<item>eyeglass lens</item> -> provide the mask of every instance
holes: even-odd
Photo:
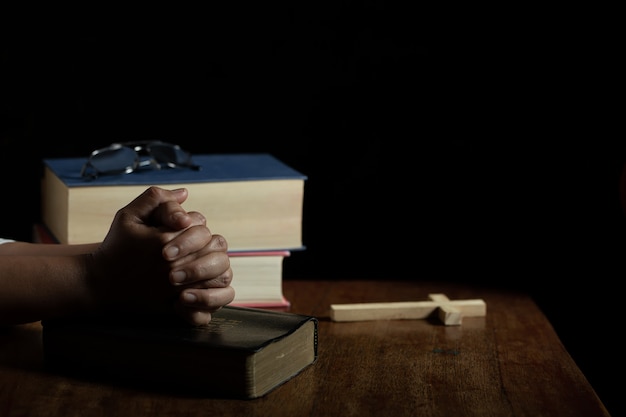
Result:
[[[157,162],[168,163],[172,163],[178,165],[187,165],[190,161],[190,154],[179,147],[175,145],[160,143],[148,145],[148,152]]]
[[[90,161],[91,166],[98,172],[103,174],[131,172],[137,167],[138,161],[138,155],[134,150],[127,147],[119,147],[113,148],[103,149],[91,156]]]

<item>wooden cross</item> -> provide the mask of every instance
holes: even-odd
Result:
[[[459,300],[449,300],[446,295],[438,293],[428,295],[430,301],[402,302],[368,303],[340,304],[334,304],[330,306],[331,319],[338,322],[395,319],[423,319],[429,317],[437,310],[439,319],[446,325],[461,325],[463,317],[481,317],[486,315],[486,303],[481,299]]]

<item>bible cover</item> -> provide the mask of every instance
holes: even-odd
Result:
[[[133,324],[119,319],[74,319],[50,320],[42,322],[44,355],[47,367],[53,371],[86,378],[144,386],[154,389],[211,397],[254,398],[263,396],[292,378],[317,360],[317,338],[318,320],[310,316],[252,308],[227,306],[216,312],[208,325],[195,327],[173,321],[155,320],[150,323]]]

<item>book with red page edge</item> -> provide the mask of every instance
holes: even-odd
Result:
[[[288,312],[291,307],[291,303],[284,296],[282,301],[276,301],[272,302],[268,301],[245,301],[237,302],[235,301],[228,305],[238,307],[256,308],[277,311],[281,311]]]
[[[288,311],[292,304],[285,298],[282,291],[283,265],[284,258],[290,256],[291,252],[287,250],[277,250],[275,251],[237,251],[229,252],[230,259],[234,277],[232,285],[235,289],[235,300],[229,305],[243,307],[269,309],[280,311]]]
[[[282,260],[292,254],[287,250],[277,250],[275,251],[234,251],[229,253],[234,274],[233,286],[235,290],[240,289],[239,294],[243,293],[244,297],[237,298],[229,305],[242,307],[266,309],[280,311],[289,311],[291,304],[282,293]],[[33,226],[33,242],[39,243],[54,244],[59,243],[45,225],[38,223]],[[265,275],[265,280],[256,285],[257,293],[274,293],[270,298],[256,299],[254,283],[257,277],[263,278],[262,274]],[[260,261],[256,265],[254,261]],[[246,266],[246,261],[250,261]]]
[[[56,239],[45,225],[40,223],[33,224],[33,230],[32,243],[56,244],[60,242]]]

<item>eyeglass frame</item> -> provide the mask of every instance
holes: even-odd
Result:
[[[201,166],[191,163],[191,153],[182,149],[179,145],[161,141],[162,140],[148,140],[146,141],[137,141],[115,142],[105,147],[97,149],[91,152],[86,162],[81,169],[80,176],[84,178],[96,178],[101,175],[115,175],[132,173],[139,169],[146,166],[150,166],[154,169],[160,170],[163,164],[170,168],[185,167],[194,170],[200,170]],[[114,173],[109,171],[107,172],[100,171],[92,164],[92,159],[98,155],[105,152],[118,150],[122,148],[127,148],[135,152],[135,157],[133,165],[124,167]],[[187,156],[187,162],[182,164],[169,161],[158,161],[150,153],[150,145],[153,144],[163,145],[172,147],[175,151],[179,151]],[[86,174],[89,167],[95,172],[91,174]],[[139,157],[143,155],[149,158],[143,160]]]

